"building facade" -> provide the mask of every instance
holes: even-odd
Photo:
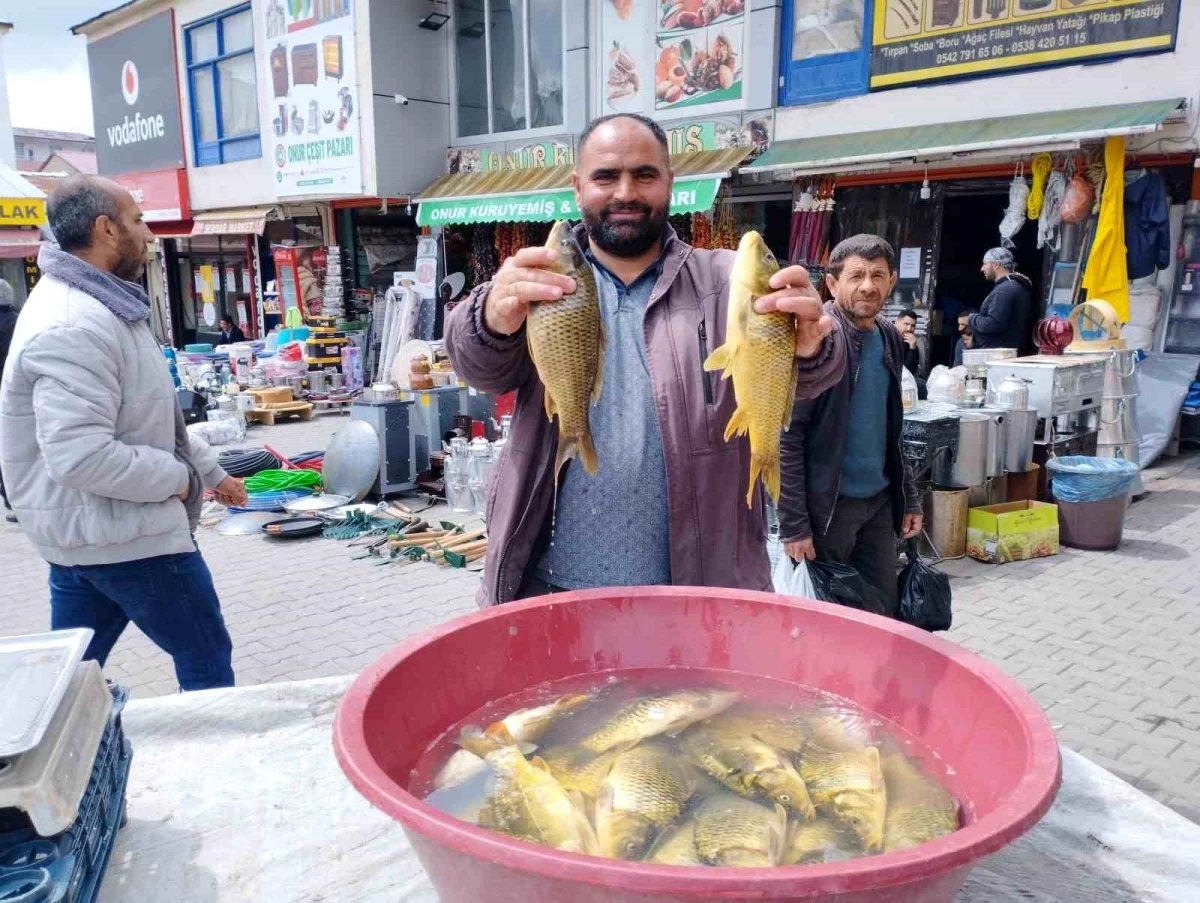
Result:
[[[95,153],[96,141],[91,136],[79,133],[18,127],[12,127],[14,158],[18,166],[23,170],[36,171],[55,155],[62,155],[69,160],[72,153],[90,155]]]

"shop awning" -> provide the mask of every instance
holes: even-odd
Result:
[[[1180,98],[1164,100],[1094,107],[817,137],[774,142],[764,155],[739,171],[748,173],[790,170],[800,175],[833,173],[876,165],[882,169],[893,163],[916,163],[986,151],[1007,150],[1070,149],[1082,141],[1157,131],[1185,102]]]
[[[498,222],[544,222],[559,219],[575,219],[579,216],[570,182],[573,164],[555,167],[452,174],[440,177],[428,186],[416,200],[419,205],[416,222],[422,226]],[[712,207],[722,178],[744,160],[751,148],[740,147],[671,156],[671,163],[676,175],[670,213],[702,212]]]
[[[194,214],[191,235],[262,235],[265,230],[265,226],[269,211],[265,209],[251,208],[242,208],[200,213]]]
[[[29,230],[0,228],[0,259],[11,259],[37,256],[42,239],[40,233],[36,230]]]

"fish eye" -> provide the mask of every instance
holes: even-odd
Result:
[[[778,794],[777,800],[782,803],[787,803],[791,801],[790,795],[786,793]]]

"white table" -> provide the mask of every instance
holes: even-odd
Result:
[[[332,751],[331,728],[337,703],[352,678],[342,677],[180,695],[130,702],[125,711],[125,728],[135,748],[128,793],[128,824],[119,834],[99,899],[101,903],[306,903],[353,901],[357,903],[436,903],[437,899],[397,823],[371,808],[343,777]],[[1064,749],[1064,779],[1056,804],[1034,831],[976,867],[956,903],[1184,903],[1200,900],[1200,828],[1074,752]]]

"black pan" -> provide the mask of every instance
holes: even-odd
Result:
[[[262,525],[262,532],[270,537],[288,539],[312,536],[320,533],[327,524],[323,519],[316,517],[292,517],[270,521]]]

